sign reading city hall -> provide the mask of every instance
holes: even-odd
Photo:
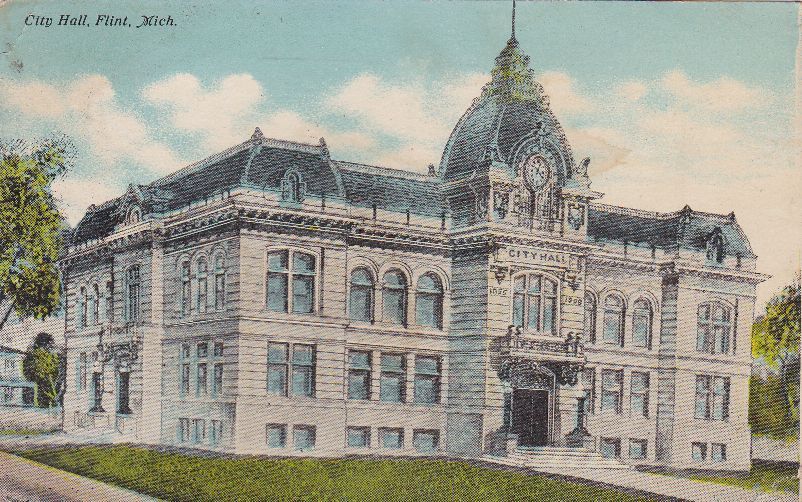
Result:
[[[580,257],[572,254],[550,250],[509,246],[509,247],[499,247],[493,255],[495,264],[512,264],[519,267],[528,267],[532,266],[539,267],[557,268],[566,273],[566,278],[571,282],[578,279],[579,274],[575,273],[581,270],[581,264]],[[491,287],[489,289],[489,295],[504,297],[508,296],[510,290],[505,287]],[[563,303],[581,305],[581,298],[568,295],[563,295]]]

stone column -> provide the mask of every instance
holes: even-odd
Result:
[[[155,235],[151,251],[150,281],[149,288],[151,303],[149,325],[144,331],[143,335],[141,356],[142,380],[142,397],[141,418],[138,437],[144,442],[156,444],[161,442],[162,418],[162,384],[163,370],[162,365],[163,351],[162,342],[164,331],[163,311],[164,307],[164,282],[163,278],[164,264],[164,251],[161,243]]]

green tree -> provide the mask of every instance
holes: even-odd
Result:
[[[762,359],[770,369],[776,372],[776,376],[771,376],[764,381],[756,382],[754,378],[752,384],[754,391],[749,392],[756,402],[773,398],[772,402],[764,402],[763,406],[772,408],[774,414],[780,414],[774,421],[775,429],[781,422],[789,435],[797,435],[799,416],[800,341],[800,279],[798,275],[792,284],[785,287],[767,303],[765,315],[758,317],[752,327],[752,349],[753,357]],[[766,411],[751,410],[752,405],[750,401],[750,418],[765,415]]]
[[[55,345],[52,335],[45,333],[39,333],[35,339],[31,347],[23,360],[23,375],[29,380],[37,384],[37,404],[41,407],[50,407],[57,404],[61,393],[63,377],[62,357],[55,352]]]
[[[60,306],[60,278],[56,264],[62,244],[61,234],[66,227],[51,190],[52,182],[67,171],[68,143],[63,140],[49,140],[32,147],[20,142],[0,144],[0,330],[14,310],[19,317],[31,316],[42,319]]]

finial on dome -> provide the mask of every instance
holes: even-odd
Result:
[[[428,166],[428,176],[436,176],[436,173],[434,164],[430,163]]]
[[[321,150],[321,156],[325,158],[329,158],[330,154],[325,140],[322,136],[319,140],[319,146]]]
[[[255,140],[264,138],[264,136],[262,132],[259,127],[256,127],[251,137],[251,140]]]
[[[513,0],[512,7],[512,13],[511,32],[511,36],[510,40],[514,41],[516,40],[515,31],[515,18],[516,4],[515,0]]]

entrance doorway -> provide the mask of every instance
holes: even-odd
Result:
[[[539,447],[548,445],[549,411],[549,392],[545,390],[514,389],[512,401],[512,432],[518,435],[518,444],[522,446],[532,446]]]

